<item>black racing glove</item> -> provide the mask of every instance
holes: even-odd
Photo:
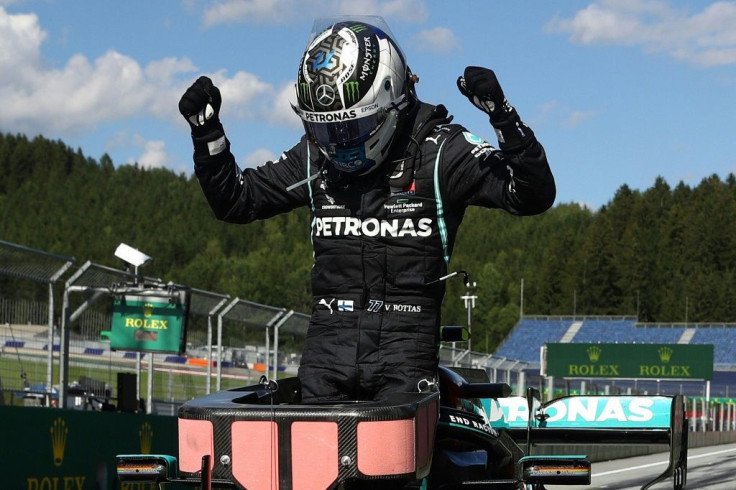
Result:
[[[212,83],[211,79],[205,76],[201,76],[188,88],[179,101],[179,110],[190,125],[196,151],[200,152],[206,149],[206,154],[213,155],[219,153],[225,148],[226,142],[222,125],[219,119],[219,113],[222,101],[219,89]]]
[[[494,72],[486,68],[470,66],[464,70],[464,75],[458,78],[457,85],[461,93],[468,98],[473,105],[489,115],[491,123],[496,131],[500,147],[506,151],[521,150],[533,136],[533,132],[527,125],[522,122],[516,111],[508,102]]]
[[[206,129],[208,129],[219,123],[219,112],[222,101],[220,91],[207,76],[201,76],[188,88],[179,101],[179,111],[185,118],[192,128],[192,132],[204,133]]]
[[[504,106],[510,108],[495,74],[492,70],[480,67],[476,67],[470,66],[465,69],[464,76],[459,77],[457,82],[460,92],[464,95],[478,108],[491,116],[495,113],[498,115]]]

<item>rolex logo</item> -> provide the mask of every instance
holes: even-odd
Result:
[[[588,356],[590,361],[593,362],[598,362],[600,358],[602,351],[603,350],[599,347],[595,346],[590,346],[587,350]]]
[[[139,430],[140,446],[142,454],[150,454],[152,445],[153,431],[151,426],[148,422],[144,422]]]
[[[68,433],[68,429],[64,420],[60,417],[53,422],[50,430],[53,455],[53,461],[55,466],[60,467],[63,462],[66,442]]]
[[[671,360],[673,353],[674,352],[672,348],[668,347],[662,347],[658,349],[658,351],[659,357],[661,362],[666,363],[667,363]]]
[[[145,303],[143,306],[143,314],[145,318],[149,317],[153,314],[154,308],[153,304],[149,303]]]

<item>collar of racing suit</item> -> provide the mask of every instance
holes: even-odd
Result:
[[[388,177],[392,187],[403,188],[413,180],[415,171],[421,159],[421,142],[428,136],[431,131],[439,125],[448,124],[452,119],[444,105],[432,105],[417,100],[401,120],[391,147],[385,172],[374,172],[361,176],[356,176],[342,172],[329,165],[322,166],[328,184],[341,187],[366,185],[367,181],[373,181],[379,175]],[[405,130],[411,128],[410,132]]]
[[[421,143],[438,125],[450,123],[452,116],[448,116],[448,110],[441,104],[436,106],[424,103],[418,102],[413,110],[404,121],[405,125],[413,124],[411,132],[401,132],[402,136],[397,139],[391,154],[398,153],[403,147],[403,154],[397,158],[390,159],[392,164],[388,166],[390,183],[392,187],[403,188],[410,184],[414,177],[414,173],[418,164],[421,160]]]

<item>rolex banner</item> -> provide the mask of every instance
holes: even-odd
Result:
[[[190,294],[187,289],[172,289],[170,290],[139,290],[118,295],[114,298],[110,341],[112,350],[118,350],[153,352],[182,353],[185,349],[187,320]]]
[[[0,437],[5,448],[0,459],[1,489],[6,490],[94,490],[98,489],[123,490],[150,490],[160,488],[156,485],[140,482],[121,484],[116,475],[117,454],[133,453],[150,454],[177,454],[177,417],[171,416],[100,411],[45,409],[35,409],[9,405],[0,407]],[[168,490],[191,490],[193,487],[175,483],[167,483],[164,487]]]
[[[543,369],[546,361],[546,375],[565,378],[619,378],[694,379],[709,380],[713,378],[714,346],[709,344],[640,344],[586,343],[547,343],[542,361]]]

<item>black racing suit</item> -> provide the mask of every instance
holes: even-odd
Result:
[[[498,150],[450,120],[444,107],[418,102],[398,134],[386,164],[361,178],[341,174],[328,165],[319,150],[304,138],[277,161],[239,171],[222,130],[195,142],[195,171],[216,218],[242,224],[308,205],[312,212],[311,232],[314,250],[314,265],[311,279],[313,298],[310,324],[299,370],[303,402],[348,399],[379,399],[392,391],[416,391],[418,381],[434,377],[438,361],[440,310],[446,284],[437,280],[446,274],[458,227],[468,205],[500,208],[517,215],[532,215],[550,208],[555,198],[555,184],[542,147],[529,129],[513,148]],[[312,180],[286,190],[311,176]],[[221,151],[210,156],[210,147]]]

